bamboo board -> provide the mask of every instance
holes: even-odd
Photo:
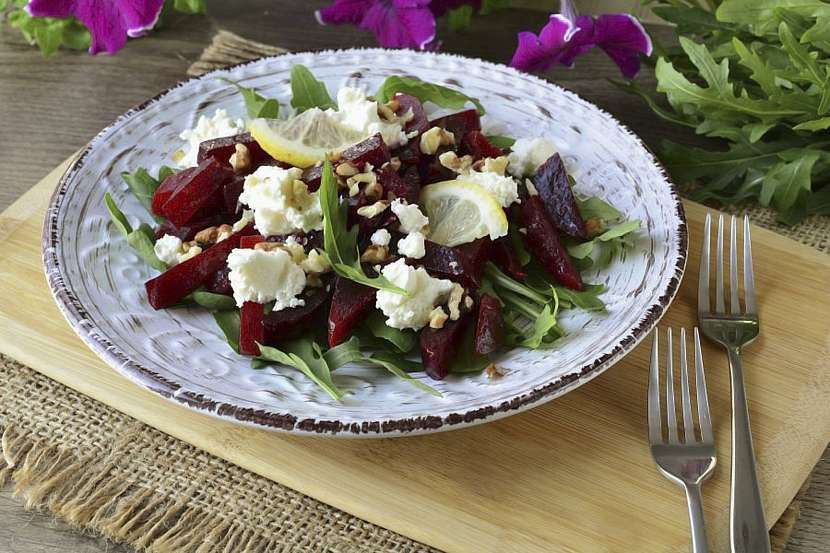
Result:
[[[287,436],[239,426],[193,412],[141,389],[112,370],[87,349],[59,313],[48,290],[40,262],[41,223],[48,199],[68,161],[49,175],[0,216],[0,350],[52,378],[208,452],[358,516],[449,552],[568,552],[633,551],[644,553],[688,550],[687,514],[681,492],[656,472],[646,445],[645,413],[648,340],[612,369],[579,389],[531,411],[477,427],[421,437],[369,440],[341,440]],[[754,227],[753,242],[762,327],[761,337],[745,351],[745,371],[763,495],[769,524],[778,519],[818,459],[830,436],[830,258],[773,233]],[[729,384],[725,355],[707,343],[704,350],[720,466],[703,490],[712,551],[728,551]],[[699,241],[705,208],[687,202],[691,244],[687,277],[663,324],[694,326]]]

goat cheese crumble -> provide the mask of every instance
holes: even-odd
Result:
[[[390,242],[391,238],[391,234],[385,229],[381,228],[373,232],[370,238],[371,243],[378,246],[388,246]]]
[[[540,165],[557,152],[557,148],[553,142],[544,138],[518,138],[511,147],[511,152],[508,157],[509,164],[508,171],[513,175],[517,177],[532,175]]]
[[[475,171],[470,172],[457,177],[460,180],[472,182],[480,186],[492,194],[502,207],[507,207],[518,200],[517,182],[511,177],[488,171],[483,172]]]
[[[174,159],[181,168],[196,166],[200,142],[217,138],[235,135],[245,132],[245,124],[243,120],[230,118],[225,109],[217,109],[212,117],[200,116],[195,127],[181,132],[179,138],[187,142],[186,151],[180,150]]]
[[[170,266],[178,264],[181,253],[182,245],[182,240],[173,235],[166,234],[157,240],[154,245],[154,252],[157,258],[162,262]]]
[[[267,251],[255,249],[235,249],[228,255],[229,279],[237,305],[241,307],[245,301],[249,301],[263,304],[271,301],[275,301],[273,311],[304,305],[304,300],[296,297],[304,290],[306,283],[306,275],[304,270],[294,262],[290,253],[281,249]]]
[[[322,229],[322,212],[317,192],[308,192],[306,184],[300,179],[303,171],[298,168],[285,169],[275,166],[261,166],[253,173],[245,178],[242,193],[238,200],[253,210],[256,229],[265,236],[287,234]]]
[[[425,237],[423,233],[419,232],[412,232],[402,239],[398,241],[397,246],[399,253],[409,258],[419,259],[425,256]]]
[[[365,139],[379,132],[387,146],[393,147],[405,144],[408,140],[401,123],[382,120],[378,114],[378,102],[367,99],[366,93],[362,90],[350,87],[344,87],[339,90],[337,96],[338,111],[330,110],[325,110],[331,117],[350,129],[363,134]]]
[[[376,307],[381,310],[387,318],[386,324],[391,327],[399,329],[409,328],[417,330],[429,324],[430,314],[436,305],[446,300],[453,286],[453,281],[431,277],[425,269],[410,267],[403,258],[383,267],[382,275],[395,285],[408,292],[408,296],[389,291],[379,290],[376,295]]]
[[[419,232],[429,224],[429,219],[422,213],[417,204],[409,204],[405,203],[399,199],[395,199],[390,206],[392,211],[398,218],[400,225],[402,231],[406,233]]]

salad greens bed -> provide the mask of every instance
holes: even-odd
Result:
[[[576,309],[600,313],[606,309],[600,297],[604,290],[603,285],[583,283],[567,286],[552,276],[549,267],[534,252],[521,216],[517,216],[521,201],[507,209],[509,224],[506,242],[515,262],[509,269],[495,259],[485,261],[478,290],[467,290],[476,301],[486,295],[496,300],[504,333],[500,343],[505,347],[551,348],[564,333],[556,320],[563,310]],[[378,309],[373,309],[347,339],[327,348],[325,324],[310,324],[301,335],[274,343],[257,343],[259,353],[252,360],[252,367],[261,370],[275,363],[297,369],[337,401],[348,393],[334,379],[332,373],[349,362],[380,368],[432,395],[441,394],[411,374],[425,369],[418,359],[419,332],[391,327]],[[336,278],[378,290],[403,294],[407,293],[384,277],[376,267],[361,261],[361,239],[359,225],[350,223],[349,207],[331,161],[326,160],[320,169],[319,200],[323,221],[321,254],[325,256]],[[583,239],[562,235],[565,262],[582,271],[602,269],[631,242],[641,221],[625,219],[625,215],[598,197],[582,197],[571,191],[572,178],[565,194],[572,196],[589,232]],[[158,258],[154,249],[160,230],[170,223],[154,211],[154,197],[166,181],[182,177],[184,173],[163,165],[154,178],[144,167],[121,175],[132,194],[153,215],[152,224],[143,221],[135,228],[107,193],[104,197],[114,225],[141,259],[164,276],[172,268]],[[486,111],[479,101],[458,91],[409,77],[393,76],[386,79],[373,96],[382,105],[404,94],[449,110],[461,110],[471,103],[480,115]],[[241,352],[240,337],[245,331],[235,297],[198,286],[174,304],[180,306],[197,306],[210,310],[233,351]],[[291,71],[292,116],[314,108],[338,109],[325,86],[307,68],[296,64]],[[492,364],[495,358],[475,352],[476,324],[469,324],[456,345],[448,372],[459,374],[479,372]],[[226,79],[220,79],[239,90],[249,118],[277,119],[284,110],[279,101]],[[683,45],[704,68],[714,84],[726,86],[727,66],[711,63],[705,47]],[[746,129],[738,126],[742,119],[725,109],[707,114],[707,120],[725,121],[719,128],[734,128],[759,138],[769,132],[774,125],[762,132],[755,126]],[[516,140],[505,136],[487,136],[490,145],[507,153]],[[677,73],[674,82],[682,84],[684,77],[666,59],[660,63],[662,75]],[[517,183],[525,203],[537,192],[533,186],[521,182]],[[757,105],[743,92],[724,104]],[[701,115],[690,106],[682,117],[686,123]],[[689,99],[674,89],[670,96],[679,104]],[[192,259],[207,255],[219,245],[205,245],[205,251]],[[781,82],[770,77],[769,86],[782,87]],[[738,40],[719,42],[734,46]],[[810,59],[803,59],[802,64],[811,65]]]

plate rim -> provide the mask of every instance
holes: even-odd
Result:
[[[417,435],[445,431],[480,424],[522,412],[550,401],[582,385],[612,367],[643,340],[664,316],[677,294],[683,279],[688,258],[688,226],[683,205],[676,186],[665,167],[639,136],[605,110],[575,93],[547,80],[518,71],[503,64],[452,53],[411,52],[425,57],[458,58],[510,70],[543,86],[553,86],[591,106],[618,126],[645,150],[667,183],[677,216],[678,256],[670,279],[661,296],[645,310],[639,323],[610,351],[592,362],[553,381],[500,402],[476,408],[463,413],[451,413],[445,416],[429,416],[379,419],[374,421],[352,422],[307,418],[301,419],[294,414],[235,406],[184,390],[181,385],[132,360],[116,345],[104,337],[79,300],[73,295],[64,282],[56,253],[59,234],[57,215],[68,184],[96,143],[114,126],[142,111],[180,87],[244,66],[290,56],[327,53],[381,53],[395,51],[382,48],[350,48],[307,50],[262,57],[221,68],[183,80],[130,108],[97,133],[74,158],[60,178],[57,186],[50,197],[42,228],[42,261],[50,291],[59,309],[75,332],[90,349],[119,374],[170,401],[212,416],[249,426],[299,435],[373,438]]]

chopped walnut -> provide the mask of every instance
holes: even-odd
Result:
[[[459,174],[467,173],[470,169],[474,159],[469,155],[464,155],[460,159],[454,151],[448,151],[443,153],[439,157],[439,161],[441,165]]]
[[[300,263],[301,268],[308,273],[324,274],[332,270],[331,266],[326,256],[319,253],[317,249],[313,249],[309,253],[307,258]]]
[[[188,253],[191,249],[198,248],[201,250],[201,248],[196,240],[192,240],[194,241],[184,242],[182,243],[181,250],[182,253]]]
[[[454,283],[452,288],[451,288],[447,305],[449,310],[449,316],[451,320],[455,321],[459,319],[461,314],[460,310],[460,306],[464,293],[464,289],[461,285]]]
[[[389,256],[389,250],[388,246],[379,246],[371,243],[366,249],[361,256],[361,261],[369,263],[383,263]]]
[[[423,154],[431,155],[436,153],[440,146],[445,146],[454,144],[454,134],[440,127],[433,127],[421,135],[420,140],[420,149]]]
[[[232,226],[225,224],[218,226],[212,226],[202,230],[197,233],[194,238],[196,243],[204,245],[211,245],[228,238],[233,234]]]
[[[379,117],[384,120],[389,122],[393,122],[397,121],[397,116],[394,111],[398,108],[398,102],[393,100],[386,104],[378,104],[377,112]],[[391,107],[394,105],[396,107]]]
[[[339,162],[343,154],[339,151],[334,151],[326,154],[327,159],[333,163],[338,162]]]
[[[489,379],[498,379],[504,376],[506,372],[503,368],[499,366],[494,363],[490,363],[485,369],[485,373]]]
[[[388,202],[382,201],[378,201],[373,204],[359,208],[358,207],[357,214],[363,217],[372,218],[378,215],[384,211],[388,206]]]
[[[443,309],[442,307],[438,306],[431,311],[429,315],[429,324],[430,328],[437,329],[443,328],[445,324],[449,317]]]
[[[529,196],[534,196],[538,195],[538,191],[533,183],[530,179],[525,179],[525,185],[527,189]]]
[[[235,146],[235,153],[232,154],[229,159],[229,163],[233,169],[235,173],[241,173],[249,169],[251,165],[251,157],[249,149],[244,144],[238,143]]]
[[[602,233],[606,230],[606,224],[604,220],[598,217],[594,217],[586,220],[585,223],[585,227],[589,238],[592,238]]]
[[[200,254],[204,250],[194,241],[186,242],[182,244],[181,252],[178,256],[178,262],[182,263]]]
[[[521,234],[526,235],[527,235],[527,228],[523,227],[520,227],[518,230]]]
[[[464,298],[464,305],[467,310],[471,310],[472,309],[474,305],[474,301],[472,297],[468,295],[467,294]]]
[[[480,169],[484,172],[491,172],[496,173],[500,175],[504,175],[508,165],[508,158],[505,156],[501,156],[496,158],[487,158],[483,160],[482,169]]]
[[[335,172],[337,175],[345,177],[350,177],[359,173],[359,169],[353,164],[350,162],[346,161],[337,165]]]
[[[364,192],[368,200],[377,200],[381,198],[383,194],[383,187],[376,179],[374,182],[370,183],[365,187]]]

